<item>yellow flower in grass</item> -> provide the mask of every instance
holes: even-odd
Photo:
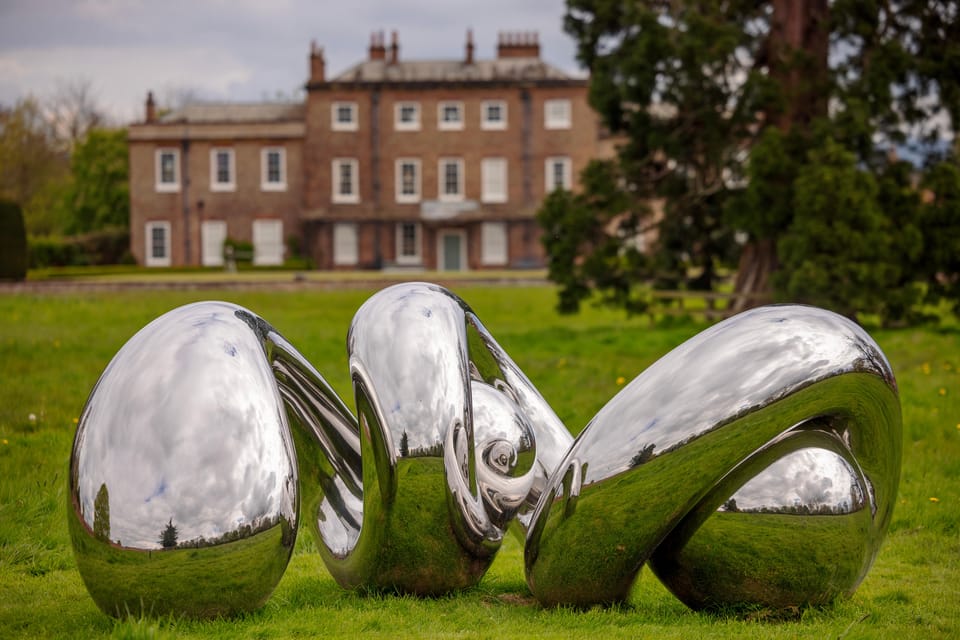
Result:
[[[925,375],[930,375],[931,371],[931,368],[929,363],[923,363],[921,367],[922,371]]]
[[[937,497],[930,497],[929,500],[930,502],[937,503],[940,501]]]
[[[625,382],[626,380],[624,376],[618,376],[616,380],[616,384],[621,387]]]
[[[940,396],[944,396],[947,395],[947,391],[946,388],[942,387],[940,388],[939,388],[938,392]]]

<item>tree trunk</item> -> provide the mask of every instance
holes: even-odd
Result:
[[[774,0],[767,49],[771,55],[769,62],[770,76],[777,81],[783,92],[784,101],[781,109],[774,109],[772,122],[783,131],[788,131],[797,126],[806,128],[815,118],[827,115],[830,90],[830,77],[828,63],[830,30],[828,0]]]
[[[738,313],[769,301],[772,295],[771,276],[777,265],[776,246],[774,240],[769,238],[750,241],[744,247],[740,259],[734,289],[735,297],[730,308],[731,313]]]
[[[813,120],[827,115],[830,90],[830,77],[828,63],[830,29],[828,0],[773,0],[769,34],[766,49],[770,76],[781,86],[783,102],[768,109],[769,121],[783,132],[808,131]],[[771,298],[772,290],[771,275],[778,265],[775,238],[750,241],[744,248],[740,258],[734,291],[741,297],[735,298],[731,310],[738,312],[754,307]]]

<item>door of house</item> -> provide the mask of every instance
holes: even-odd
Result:
[[[444,271],[458,271],[466,269],[466,241],[464,232],[459,230],[445,230],[438,233],[438,269]]]
[[[223,254],[227,231],[226,222],[221,220],[209,220],[203,222],[201,228],[202,262],[203,266],[222,266],[224,262]]]

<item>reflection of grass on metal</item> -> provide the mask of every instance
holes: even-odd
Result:
[[[796,593],[808,594],[808,604],[822,605],[831,603],[835,595],[821,591],[824,584],[846,585],[857,581],[864,559],[864,546],[860,541],[870,534],[868,511],[864,510],[853,514],[810,516],[775,514],[715,512],[696,533],[697,544],[681,551],[681,564],[693,570],[683,579],[682,590],[694,594],[714,607],[735,607],[742,604],[742,594],[761,592],[764,600],[773,608],[791,605]],[[669,562],[657,567],[659,572],[668,573],[672,567]]]
[[[260,606],[267,598],[285,570],[287,554],[281,550],[284,525],[278,525],[247,538],[208,547],[146,551],[124,548],[92,539],[76,518],[69,516],[68,521],[74,541],[84,551],[76,557],[79,570],[94,600],[103,603],[123,602],[123,608],[117,615],[164,614],[169,611],[183,611],[187,616],[207,617],[232,614]]]
[[[483,575],[492,559],[477,560],[464,553],[457,535],[451,527],[442,457],[417,457],[397,460],[396,476],[398,489],[389,519],[381,523],[371,523],[379,529],[381,545],[377,554],[378,582],[380,587],[387,590],[410,591],[440,595],[446,592],[471,586]]]

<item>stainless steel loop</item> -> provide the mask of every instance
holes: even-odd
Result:
[[[373,295],[355,314],[347,341],[356,412],[351,412],[317,370],[262,318],[234,304],[206,301],[171,311],[145,327],[120,350],[96,384],[78,423],[69,476],[70,530],[79,570],[95,602],[108,614],[142,613],[212,616],[254,609],[267,599],[286,568],[302,518],[331,574],[343,586],[437,595],[478,583],[512,522],[526,535],[525,562],[529,586],[542,603],[590,604],[624,599],[645,561],[678,597],[694,608],[749,603],[779,607],[824,602],[855,589],[872,563],[890,518],[899,476],[900,412],[895,380],[879,348],[859,327],[834,314],[810,307],[784,306],[755,310],[718,324],[674,350],[633,381],[593,419],[575,441],[536,389],[461,299],[438,285],[407,282]]]

